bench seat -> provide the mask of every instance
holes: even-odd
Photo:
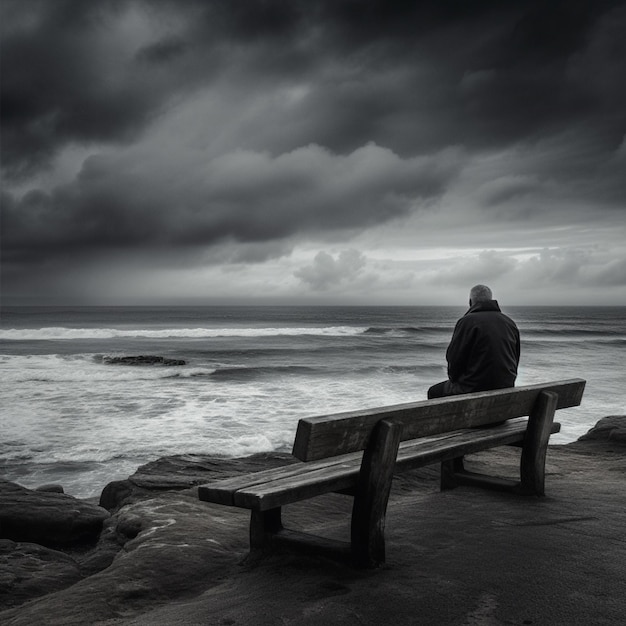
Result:
[[[273,469],[236,476],[200,486],[198,491],[199,499],[220,504],[263,511],[282,506],[330,492],[350,491],[355,488],[359,475],[362,457],[361,451],[317,461],[296,463]],[[396,459],[396,471],[418,468],[499,446],[522,443],[526,430],[528,419],[515,419],[491,428],[464,429],[448,433],[401,442]],[[552,423],[551,433],[560,432],[560,423]]]

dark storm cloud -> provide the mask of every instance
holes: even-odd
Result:
[[[124,85],[113,89],[106,87],[104,78],[98,70],[99,61],[90,50],[93,31],[97,26],[97,17],[88,3],[62,2],[3,2],[2,52],[2,99],[1,103],[3,167],[9,175],[25,175],[42,165],[66,142],[76,140],[107,140],[119,138],[128,133],[141,118],[146,106],[139,95]]]
[[[404,216],[442,196],[470,156],[511,147],[538,148],[526,169],[493,183],[483,194],[485,206],[506,221],[529,209],[521,205],[510,213],[498,208],[547,188],[574,189],[576,198],[602,199],[608,208],[623,210],[626,90],[625,4],[617,1],[436,0],[419,2],[384,0],[214,0],[2,0],[2,171],[9,184],[2,197],[3,257],[11,263],[60,258],[95,250],[203,247],[222,241],[272,242],[302,233],[363,228]],[[94,147],[75,178],[42,187],[38,181],[65,149]],[[303,279],[314,285],[323,284],[327,258],[323,257]],[[164,121],[187,106],[186,118],[166,131]]]
[[[155,43],[147,45],[139,50],[136,55],[137,59],[150,63],[161,64],[167,63],[188,52],[188,47],[185,41],[177,37],[172,37],[158,41]]]
[[[164,178],[153,173],[161,168],[153,161],[140,164],[101,157],[87,159],[76,181],[48,192],[31,191],[18,200],[8,193],[3,196],[2,230],[7,233],[3,253],[8,261],[21,261],[110,249],[201,246],[229,239],[245,242],[272,241],[303,231],[315,232],[353,228],[379,223],[410,212],[416,199],[439,195],[457,166],[456,155],[444,153],[435,158],[402,160],[388,150],[370,144],[346,156],[335,155],[317,146],[309,146],[275,158],[263,153],[236,151],[190,168],[186,163],[177,164]]]
[[[2,45],[2,101],[3,167],[10,173],[31,171],[70,141],[128,141],[135,138],[172,96],[211,82],[217,73],[235,69],[259,83],[297,77],[315,82],[315,90],[303,112],[314,118],[302,135],[282,139],[282,150],[313,142],[344,151],[361,146],[365,137],[406,155],[450,144],[481,144],[513,140],[579,122],[598,123],[608,142],[615,140],[610,118],[624,108],[623,51],[616,35],[625,18],[619,2],[480,2],[308,1],[235,0],[228,2],[103,0],[99,2],[23,0],[5,3]],[[107,30],[132,10],[143,12],[159,26],[172,22],[171,33],[124,50],[107,43]],[[599,20],[613,12],[616,32],[594,31]],[[591,46],[599,58],[588,68],[578,56]],[[321,76],[323,68],[342,68],[341,86],[337,77]],[[598,89],[612,89],[610,99]],[[429,125],[419,124],[428,115]]]
[[[361,2],[263,2],[270,14],[245,10],[251,3],[235,2],[226,33],[247,47],[253,43],[258,65],[250,58],[252,71],[270,62],[292,78],[302,70],[315,82],[315,92],[302,112],[314,118],[308,133],[297,138],[302,143],[317,142],[338,151],[354,150],[366,137],[401,154],[413,154],[455,144],[482,147],[558,132],[572,124],[594,124],[612,149],[620,142],[626,91],[620,77],[626,69],[624,44],[619,33],[626,20],[621,2],[463,1],[402,2],[385,0]],[[281,20],[275,20],[276,6],[291,6]],[[214,36],[211,18],[204,24]],[[336,77],[328,70],[336,67]]]
[[[127,142],[136,139],[155,114],[177,93],[185,93],[211,81],[220,66],[224,68],[230,62],[221,58],[221,45],[243,45],[251,49],[250,68],[254,73],[255,48],[272,46],[277,34],[290,28],[288,5],[280,11],[277,3],[251,2],[211,3],[189,0],[170,2],[163,0],[102,0],[94,2],[79,0],[4,0],[2,36],[2,118],[3,168],[8,176],[25,176],[46,165],[58,149],[71,142]],[[133,11],[143,13],[155,30],[153,42],[139,43],[142,32],[128,34],[138,39],[119,42],[108,39],[124,19],[133,20]],[[267,53],[262,57],[276,65],[281,56],[293,56]],[[270,40],[261,46],[255,40],[266,37]],[[280,63],[272,72],[282,70]]]

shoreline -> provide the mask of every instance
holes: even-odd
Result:
[[[446,493],[438,490],[438,468],[432,467],[401,474],[394,481],[387,519],[388,562],[378,570],[359,572],[320,558],[277,554],[255,564],[248,559],[248,511],[199,502],[194,484],[218,473],[250,471],[285,462],[284,456],[272,454],[228,461],[184,455],[159,459],[124,481],[114,481],[104,489],[100,501],[111,510],[94,545],[36,552],[31,543],[1,541],[0,588],[15,599],[21,593],[22,605],[0,607],[0,622],[13,626],[40,624],[156,625],[161,624],[345,624],[414,623],[416,614],[424,624],[616,623],[626,610],[623,586],[626,581],[626,545],[622,539],[626,520],[626,416],[606,417],[577,442],[549,447],[547,461],[546,497],[529,499],[464,487]],[[350,500],[335,493],[290,507],[289,522],[296,527],[301,524],[340,538],[346,531]],[[503,448],[467,457],[478,472],[488,464],[495,474],[509,469],[517,451]],[[18,580],[21,566],[31,579]]]

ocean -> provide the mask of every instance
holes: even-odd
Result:
[[[165,455],[193,453],[240,457],[262,451],[289,451],[299,417],[422,400],[429,386],[446,378],[445,352],[454,324],[466,309],[456,307],[3,307],[0,328],[0,476],[28,487],[60,482],[68,493],[82,498],[97,497],[108,482],[128,477],[140,465]],[[522,355],[517,385],[578,377],[588,380],[582,406],[558,412],[563,431],[550,441],[559,445],[575,440],[605,415],[626,413],[626,380],[623,355],[626,348],[626,307],[502,307],[519,325],[522,338]],[[127,365],[115,358],[146,355],[186,361],[184,365]]]

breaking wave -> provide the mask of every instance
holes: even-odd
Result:
[[[95,328],[77,328],[55,327],[24,329],[8,329],[0,330],[0,340],[28,341],[98,339],[131,338],[154,338],[158,339],[175,338],[187,338],[248,337],[299,336],[355,336],[364,333],[364,327],[342,326],[329,326],[327,327],[291,327],[276,328],[272,327],[250,328],[188,328],[142,329]]]

